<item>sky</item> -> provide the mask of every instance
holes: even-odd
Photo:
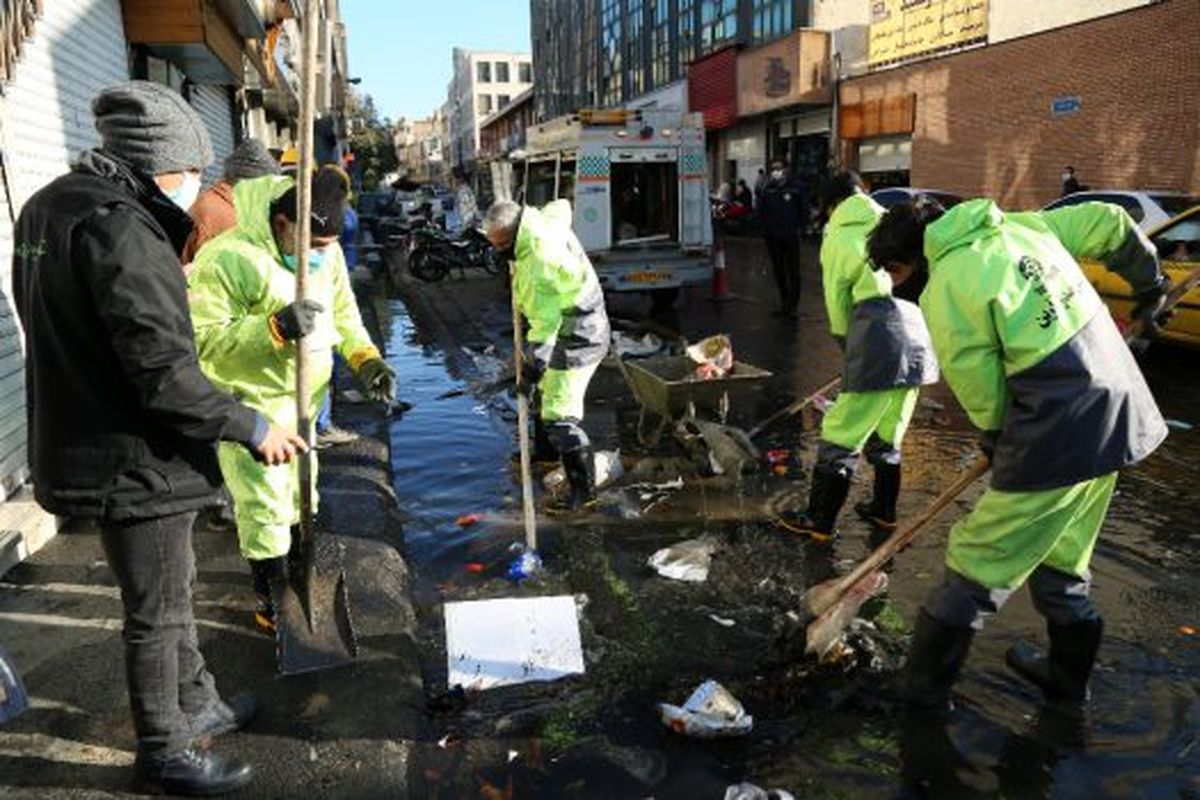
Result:
[[[455,46],[471,49],[530,52],[530,0],[341,0],[340,6],[347,33],[350,77],[362,78],[357,90],[372,96],[380,115],[393,119],[426,117],[443,104],[452,71],[452,51]]]

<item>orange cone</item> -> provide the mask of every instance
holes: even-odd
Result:
[[[712,300],[728,300],[732,295],[729,274],[726,264],[726,258],[723,243],[718,241],[714,246],[714,257],[712,291]]]

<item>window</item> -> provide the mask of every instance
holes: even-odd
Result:
[[[532,65],[528,62],[520,62],[518,68],[519,82],[524,83],[533,83],[532,69]]]
[[[602,0],[601,13],[601,70],[600,103],[606,106],[618,106],[623,98],[622,54],[621,50],[622,30],[621,0]]]
[[[671,61],[670,0],[651,0],[652,44],[651,65],[653,87],[662,86],[669,82],[677,73]]]
[[[510,65],[506,62],[495,62],[495,68],[496,82],[501,83],[506,83],[510,82]]]
[[[752,12],[753,26],[753,37],[756,42],[777,38],[791,31],[793,6],[792,0],[753,0]]]
[[[679,4],[678,15],[678,34],[677,43],[679,60],[677,74],[681,74],[683,66],[689,64],[696,56],[696,44],[695,11],[694,0],[678,0]]]
[[[507,107],[510,103],[511,99],[509,95],[502,94],[498,95],[497,102],[497,110],[503,109]]]
[[[643,0],[626,0],[625,41],[626,54],[625,59],[625,88],[627,97],[636,97],[645,91],[642,50],[645,34]]]
[[[491,83],[491,66],[490,62],[481,61],[477,63],[477,81],[480,83]]]
[[[711,52],[737,36],[737,12],[738,0],[701,0],[700,46],[703,52]]]
[[[477,96],[477,112],[481,117],[491,113],[493,108],[492,96],[487,94],[481,94]]]

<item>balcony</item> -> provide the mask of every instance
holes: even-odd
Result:
[[[126,38],[130,44],[144,45],[151,53],[175,63],[195,84],[238,85],[243,75],[242,61],[246,37],[242,32],[242,26],[257,31],[264,30],[260,16],[257,26],[250,23],[249,16],[260,13],[259,4],[246,0],[123,0],[122,6]],[[235,16],[232,20],[224,9],[232,9]]]

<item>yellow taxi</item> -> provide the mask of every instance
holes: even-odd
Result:
[[[1159,254],[1163,269],[1174,285],[1188,278],[1200,265],[1200,204],[1147,232]],[[1195,349],[1200,349],[1200,287],[1195,287],[1185,295],[1175,308],[1174,315],[1163,329],[1159,340],[1180,344]],[[1106,269],[1100,263],[1084,261],[1082,266],[1086,276],[1104,299],[1114,317],[1119,320],[1128,319],[1133,305],[1131,288],[1122,278]]]

